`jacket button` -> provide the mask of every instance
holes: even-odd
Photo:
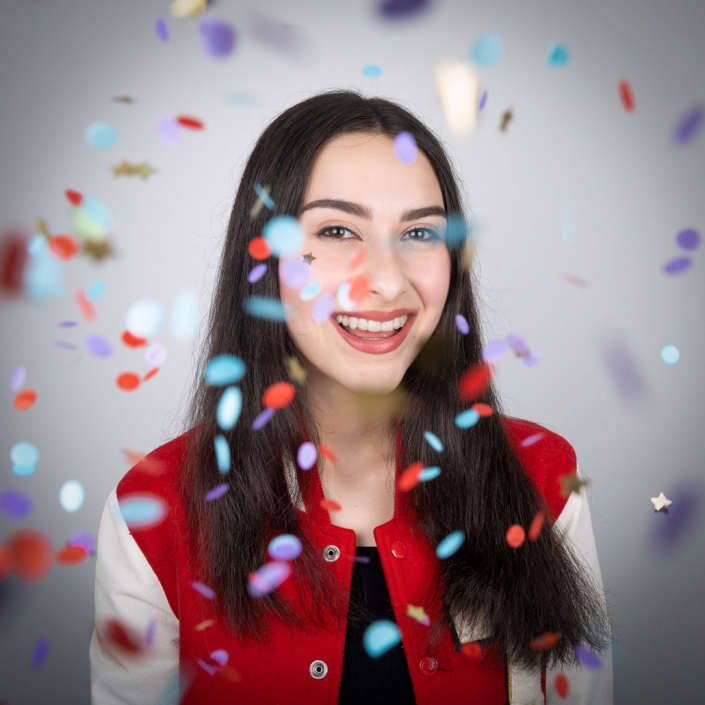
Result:
[[[324,661],[320,660],[315,660],[310,666],[310,675],[315,679],[321,679],[325,677],[328,671],[327,665]]]
[[[435,658],[427,656],[422,659],[419,664],[419,667],[423,675],[431,677],[435,675],[438,669],[438,664]]]
[[[340,556],[340,551],[338,547],[334,545],[327,545],[323,550],[323,555],[324,559],[328,562],[332,562],[337,561]]]
[[[391,548],[392,555],[398,559],[401,559],[405,557],[407,553],[407,549],[405,545],[402,541],[397,540],[392,543]]]

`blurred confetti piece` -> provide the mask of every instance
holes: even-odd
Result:
[[[632,112],[635,110],[635,101],[632,89],[628,80],[621,80],[618,85],[618,89],[620,100],[625,111]]]
[[[253,573],[248,576],[249,582],[248,591],[251,596],[256,598],[268,594],[280,586],[291,574],[292,569],[290,563],[281,561],[273,561],[266,564]]]
[[[297,463],[302,470],[310,470],[316,462],[317,454],[317,450],[315,444],[307,441],[300,445],[297,451]]]
[[[240,389],[233,386],[226,388],[222,395],[217,408],[216,415],[217,422],[221,429],[226,430],[232,429],[235,425],[240,415],[242,407],[242,395]]]
[[[196,16],[206,9],[207,0],[174,0],[170,6],[170,12],[174,17],[179,18],[191,17]]]
[[[570,474],[559,476],[558,480],[561,486],[560,493],[561,497],[567,497],[572,493],[580,494],[583,487],[589,485],[589,481],[583,480],[576,471]]]
[[[275,206],[275,203],[270,196],[267,188],[258,183],[255,183],[254,188],[258,198],[269,210],[274,210]]]
[[[481,96],[478,107],[478,111],[482,110],[485,106],[488,94],[488,90],[484,90]]]
[[[70,189],[65,189],[64,194],[67,199],[73,206],[78,207],[82,206],[83,196],[81,193]]]
[[[54,341],[54,346],[59,347],[65,349],[75,350],[78,346],[74,344],[61,341]]]
[[[695,139],[701,130],[705,116],[705,109],[698,105],[691,108],[682,115],[675,127],[673,133],[673,140],[680,145],[686,145]]]
[[[419,476],[419,480],[422,482],[426,482],[436,478],[441,474],[441,468],[433,466],[423,469]]]
[[[30,515],[32,511],[32,501],[27,495],[17,490],[10,489],[0,490],[0,514],[11,520],[17,520],[22,519]]]
[[[422,473],[424,469],[424,465],[420,462],[416,462],[407,467],[399,476],[398,485],[400,491],[405,492],[409,491],[419,484]]]
[[[474,401],[483,395],[490,383],[492,376],[492,371],[488,364],[483,362],[469,368],[461,377],[458,383],[457,390],[459,398],[464,401]]]
[[[357,276],[351,281],[351,285],[349,293],[349,297],[353,303],[360,304],[365,301],[365,300],[369,294],[371,287],[370,278],[363,274]]]
[[[578,645],[574,647],[574,652],[577,659],[581,665],[592,670],[600,670],[603,664],[601,659],[598,654],[588,647],[584,645]]]
[[[673,499],[669,499],[664,496],[661,502],[670,502],[671,504],[659,510],[654,502],[654,513],[659,516],[653,520],[651,533],[648,539],[648,548],[657,548],[663,551],[668,557],[674,555],[674,550],[683,541],[694,534],[693,529],[697,526],[697,522],[701,515],[703,493],[701,481],[686,480],[669,493]]]
[[[91,322],[96,319],[96,310],[92,303],[87,299],[83,290],[78,290],[75,294],[76,300],[80,311],[83,317],[86,321]]]
[[[418,148],[415,140],[412,134],[408,132],[402,131],[395,136],[393,142],[393,150],[396,157],[402,164],[411,165],[415,163],[418,155]]]
[[[461,644],[461,653],[466,657],[474,659],[478,659],[482,657],[483,653],[481,644],[476,641],[465,643]]]
[[[469,134],[476,126],[477,114],[478,80],[477,74],[470,64],[456,61],[447,61],[440,64],[436,71],[435,78],[436,86],[445,118],[449,128],[455,135],[462,136]]]
[[[173,301],[171,311],[171,333],[173,340],[179,344],[188,343],[195,335],[201,320],[200,309],[200,298],[197,290],[190,287],[186,287],[179,290],[176,294]]]
[[[470,409],[460,413],[460,414],[455,417],[455,424],[460,428],[465,429],[470,428],[477,424],[480,418],[480,414],[474,409]]]
[[[251,428],[255,431],[259,430],[265,426],[272,418],[276,412],[276,410],[272,408],[267,408],[260,413],[255,419],[252,424]]]
[[[217,435],[214,439],[214,444],[218,469],[221,474],[225,474],[229,472],[231,463],[231,454],[229,445],[225,437],[221,435]]]
[[[104,621],[102,631],[103,636],[110,648],[125,655],[134,657],[141,655],[143,648],[141,636],[125,625],[119,620],[115,618],[109,618]]]
[[[457,314],[455,318],[456,325],[458,330],[464,335],[468,335],[470,328],[467,319],[461,314]]]
[[[222,483],[206,493],[205,497],[205,501],[213,501],[221,497],[228,492],[229,488],[228,483]]]
[[[486,32],[478,37],[475,41],[473,45],[471,54],[474,61],[480,66],[484,68],[489,68],[496,64],[502,57],[504,53],[504,43],[502,38],[497,32]]]
[[[95,149],[104,150],[114,146],[118,139],[117,131],[109,124],[102,122],[96,122],[89,125],[86,129],[84,135],[87,143]]]
[[[13,400],[13,405],[16,410],[23,411],[32,408],[36,402],[37,398],[37,392],[33,389],[25,389],[16,394]]]
[[[164,323],[165,317],[165,312],[163,304],[158,300],[146,298],[136,301],[129,307],[125,316],[125,328],[135,337],[148,339],[156,335],[161,329]]]
[[[179,125],[187,129],[196,130],[201,130],[205,127],[204,123],[200,120],[191,116],[181,115],[176,117],[176,120]]]
[[[258,281],[263,277],[266,272],[268,268],[266,264],[262,263],[257,265],[249,272],[248,277],[248,283],[254,283]]]
[[[323,444],[319,444],[318,449],[320,453],[334,464],[338,462],[337,456],[335,454],[329,447]]]
[[[327,292],[320,295],[312,307],[312,318],[315,323],[322,324],[330,318],[333,312],[334,296]]]
[[[477,403],[472,406],[472,410],[477,412],[480,417],[486,417],[494,415],[494,409],[490,406],[486,404],[482,403]]]
[[[649,394],[645,379],[630,348],[620,333],[614,332],[606,336],[598,343],[600,357],[617,392],[626,402],[643,402],[648,398]]]
[[[456,552],[464,542],[465,536],[463,532],[458,530],[458,531],[453,532],[444,538],[436,548],[436,555],[441,559],[448,558]]]
[[[420,624],[426,626],[430,626],[430,618],[425,612],[422,606],[416,606],[411,604],[407,604],[407,610],[406,614]]]
[[[156,375],[159,371],[160,368],[157,367],[150,370],[142,377],[141,381],[144,382],[150,379]]]
[[[262,101],[262,97],[260,94],[253,92],[241,91],[229,92],[225,97],[226,104],[236,107],[254,107],[260,105]]]
[[[539,537],[544,523],[545,517],[543,512],[538,512],[535,516],[531,523],[530,527],[527,534],[528,539],[533,542],[537,541]]]
[[[658,497],[652,497],[651,500],[654,506],[656,512],[658,512],[669,508],[673,501],[667,498],[663,492],[661,492]]]
[[[348,270],[352,272],[361,265],[367,255],[368,251],[367,248],[364,247],[358,251],[358,252],[348,265]]]
[[[207,55],[216,58],[222,58],[231,54],[235,46],[236,40],[236,36],[233,28],[227,23],[218,21],[208,16],[204,16],[199,20],[198,27],[201,38],[201,44],[202,48]]]
[[[192,581],[190,586],[204,597],[210,600],[214,599],[216,597],[216,593],[208,586],[198,581]]]
[[[215,625],[216,621],[213,618],[202,621],[194,627],[194,631],[203,631],[208,628]]]
[[[181,133],[178,122],[172,116],[164,116],[158,120],[157,127],[157,131],[160,138],[164,143],[170,146],[176,146],[180,143],[181,137]]]
[[[169,30],[168,26],[166,22],[163,18],[158,18],[155,24],[155,30],[159,39],[163,42],[167,42],[169,39]]]
[[[431,447],[439,453],[443,451],[443,444],[439,438],[436,435],[429,431],[424,431],[424,437]]]
[[[301,385],[305,384],[307,374],[297,357],[290,357],[285,359],[289,376],[293,381]]]
[[[156,617],[151,617],[148,624],[147,628],[145,632],[144,641],[147,646],[150,647],[154,644],[153,643],[157,625],[157,621]]]
[[[59,323],[56,325],[59,327],[65,328],[76,327],[77,323],[74,321],[63,321]]]
[[[545,433],[539,432],[528,437],[522,440],[520,444],[522,448],[528,447],[539,441],[545,437]]]
[[[244,303],[244,310],[251,316],[262,319],[282,322],[286,320],[287,316],[287,310],[280,300],[261,296],[249,296]]]
[[[331,512],[337,512],[342,510],[342,506],[337,502],[333,500],[329,499],[324,499],[320,501],[320,505],[323,510]]]
[[[92,555],[96,552],[97,544],[95,537],[88,533],[84,532],[77,532],[71,536],[67,544],[70,547],[80,547],[88,555]]]
[[[350,287],[350,282],[343,282],[338,289],[336,296],[343,310],[349,312],[355,309],[355,303],[351,301],[349,297]]]
[[[383,71],[381,67],[375,64],[369,64],[362,67],[362,72],[365,77],[372,78],[377,78],[382,75]]]
[[[68,235],[58,235],[50,237],[49,241],[49,249],[59,260],[66,261],[72,259],[79,252],[79,244],[76,239]]]
[[[683,249],[691,251],[697,249],[700,245],[701,241],[701,237],[698,231],[692,228],[687,228],[680,231],[676,236],[676,244]]]
[[[531,640],[529,646],[532,650],[539,651],[547,650],[557,643],[560,637],[560,633],[545,632],[545,633]]]
[[[514,269],[518,268],[518,267],[528,251],[528,249],[524,249],[517,257],[514,261],[512,266]]]
[[[568,678],[562,673],[556,675],[554,682],[554,688],[556,693],[560,698],[564,699],[569,695],[570,689]]]
[[[42,580],[51,572],[54,551],[50,540],[42,533],[33,529],[24,529],[12,533],[6,542],[6,546],[12,553],[14,557],[14,573],[22,580],[29,582],[36,582]]]
[[[506,531],[506,543],[512,548],[518,548],[525,542],[525,530],[519,524],[514,524]]]
[[[10,387],[11,391],[16,392],[21,388],[24,383],[26,379],[26,371],[24,367],[19,366],[14,369],[10,378]]]
[[[141,382],[140,378],[137,374],[130,372],[120,373],[116,380],[117,387],[125,391],[132,391],[138,388]]]
[[[281,409],[287,406],[293,401],[296,392],[294,386],[288,382],[278,382],[267,388],[263,394],[262,399],[262,404],[265,408],[269,408],[277,410]]]
[[[145,350],[144,357],[145,361],[152,367],[160,367],[165,361],[167,357],[167,350],[161,343],[154,343]]]
[[[382,0],[378,6],[379,12],[384,18],[394,20],[403,19],[414,15],[426,9],[430,4],[429,0]]]
[[[93,334],[88,336],[85,341],[86,349],[95,356],[104,358],[112,356],[112,348],[106,339],[101,336]]]
[[[298,538],[290,534],[282,534],[271,540],[268,545],[268,554],[275,560],[294,560],[302,553],[302,544]]]
[[[224,354],[215,357],[210,360],[207,365],[204,372],[204,378],[207,383],[214,386],[222,386],[236,383],[242,379],[246,371],[245,363],[241,359],[236,356],[228,354]]]
[[[85,295],[86,299],[92,303],[96,301],[104,294],[105,290],[105,284],[103,281],[97,280],[87,287],[85,291]]]
[[[564,67],[570,62],[570,56],[568,50],[563,46],[556,42],[552,42],[547,49],[546,61],[549,66],[556,67]]]
[[[272,249],[268,241],[263,237],[255,237],[250,242],[248,246],[248,252],[253,259],[263,260],[268,258],[272,253]]]
[[[301,300],[306,301],[313,299],[319,294],[322,288],[321,282],[312,282],[302,289],[299,296]]]
[[[168,514],[168,507],[164,499],[151,493],[131,493],[123,496],[118,503],[119,511],[130,530],[142,530],[152,528],[160,524]]]
[[[297,257],[296,258],[282,259],[280,261],[279,272],[281,280],[284,284],[291,288],[299,290],[307,285],[311,277],[311,267],[306,261]]]
[[[377,658],[388,651],[401,642],[401,634],[396,624],[389,620],[377,620],[368,626],[363,635],[363,645],[368,655],[372,658]]]
[[[689,257],[681,257],[670,260],[667,264],[663,266],[663,271],[668,274],[677,275],[686,271],[692,266],[692,259]]]
[[[482,353],[482,357],[485,362],[493,364],[499,362],[505,354],[507,349],[507,342],[502,338],[497,338],[487,343],[483,348]]]
[[[13,464],[13,470],[18,474],[24,475],[33,473],[39,458],[39,452],[35,445],[29,442],[24,441],[14,444],[10,451],[10,458]],[[17,472],[15,468],[27,470],[25,472]]]
[[[122,342],[127,346],[132,348],[136,348],[141,347],[147,344],[147,339],[139,337],[134,335],[128,331],[124,331],[121,336]]]
[[[673,345],[666,345],[661,351],[661,357],[664,363],[671,365],[675,364],[680,359],[680,353],[677,347]]]
[[[35,672],[40,670],[44,664],[48,655],[50,647],[49,638],[42,636],[36,640],[32,651],[32,655],[30,661],[30,670]]]
[[[263,236],[268,243],[275,257],[285,257],[294,254],[301,248],[304,243],[304,234],[297,220],[291,216],[277,216],[268,221],[263,230]]]
[[[87,559],[88,555],[82,547],[74,546],[65,546],[58,551],[55,559],[58,564],[69,567],[70,566],[78,565]]]
[[[580,277],[567,273],[562,273],[561,278],[566,282],[586,289],[591,287],[590,282]]]
[[[81,483],[75,480],[69,480],[62,485],[59,494],[59,501],[63,509],[71,513],[77,511],[83,504],[85,497],[85,491]]]

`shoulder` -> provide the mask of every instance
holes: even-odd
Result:
[[[532,422],[511,418],[504,418],[505,425],[511,441],[519,459],[544,499],[555,520],[561,513],[567,501],[567,497],[561,496],[561,485],[559,479],[562,475],[569,475],[576,471],[577,465],[576,453],[570,443],[558,434]]]

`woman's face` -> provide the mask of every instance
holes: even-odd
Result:
[[[322,291],[336,295],[341,285],[365,274],[369,288],[365,299],[351,302],[334,299],[332,316],[322,323],[315,323],[312,314],[315,300],[302,301],[299,291],[280,282],[282,300],[291,310],[286,328],[309,365],[352,391],[389,392],[397,388],[410,364],[436,328],[447,297],[450,280],[450,255],[442,239],[446,221],[441,190],[433,168],[421,151],[411,166],[398,161],[390,137],[359,132],[336,136],[321,149],[314,162],[300,220],[306,238],[301,254],[311,253],[311,282],[321,282]]]

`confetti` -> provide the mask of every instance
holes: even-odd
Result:
[[[58,235],[50,237],[49,241],[49,249],[59,260],[66,261],[71,259],[79,252],[79,245],[76,239],[68,235]]]
[[[287,310],[280,300],[259,296],[249,296],[244,303],[244,310],[251,316],[268,320],[285,322],[287,316]]]
[[[662,491],[658,497],[652,497],[651,500],[655,508],[655,512],[659,512],[663,510],[668,510],[668,509],[672,503],[672,500],[667,499],[664,493]]]
[[[242,394],[239,388],[231,386],[226,388],[222,395],[217,408],[216,415],[217,422],[221,429],[226,430],[232,429],[235,425],[240,415],[242,407]]]
[[[459,248],[465,244],[469,236],[469,231],[467,222],[461,214],[451,213],[448,216],[443,237],[448,247],[455,248]]]
[[[84,319],[89,322],[96,320],[96,310],[92,303],[87,299],[83,290],[77,290],[75,296],[79,309]]]
[[[246,365],[241,359],[233,355],[228,354],[224,354],[211,359],[206,366],[204,373],[204,378],[207,383],[214,386],[222,386],[232,384],[239,381],[243,378],[246,371]]]
[[[321,508],[326,511],[333,512],[341,511],[342,507],[339,503],[333,500],[329,499],[324,499],[320,501]]]
[[[513,110],[509,109],[503,113],[500,125],[500,131],[506,132],[510,123],[514,119]]]
[[[329,319],[333,312],[334,296],[328,292],[321,294],[315,302],[312,309],[312,318],[315,323],[319,324],[323,323]]]
[[[600,670],[603,664],[602,660],[598,654],[588,647],[584,645],[576,645],[574,648],[574,652],[577,659],[581,665],[592,670]]]
[[[166,22],[163,18],[158,18],[155,24],[155,30],[159,39],[163,42],[167,42],[169,39],[169,30],[168,26]]]
[[[591,285],[590,282],[580,277],[567,273],[563,273],[561,276],[562,279],[567,282],[585,289],[590,288]]]
[[[463,543],[465,539],[465,534],[459,530],[454,532],[453,532],[444,538],[436,548],[436,555],[441,559],[447,558],[454,554],[460,547]]]
[[[19,491],[11,489],[0,490],[0,514],[10,519],[15,520],[23,519],[31,514],[33,506],[30,498],[25,494]]]
[[[513,265],[512,265],[514,269],[518,268],[519,265],[529,250],[525,249],[517,256],[517,257],[513,263]]]
[[[75,350],[78,346],[74,344],[68,343],[61,341],[54,341],[54,346],[66,349]]]
[[[124,496],[118,503],[120,513],[130,530],[142,530],[156,527],[163,521],[169,511],[166,502],[160,497],[151,493],[131,493]]]
[[[290,357],[285,360],[287,366],[289,377],[295,382],[301,385],[305,384],[307,374],[300,361],[295,357]]]
[[[301,554],[302,548],[302,544],[298,538],[290,534],[283,534],[276,537],[269,542],[268,549],[269,555],[275,560],[280,560],[284,561],[293,560]]]
[[[430,624],[430,618],[426,613],[422,606],[416,606],[411,604],[407,604],[407,610],[406,614],[420,624],[427,626],[431,625]]]
[[[396,157],[403,165],[410,165],[414,164],[418,156],[418,148],[415,140],[412,134],[408,132],[402,131],[395,136],[393,142],[393,150]]]
[[[258,281],[263,277],[266,272],[268,268],[266,264],[262,263],[257,265],[249,272],[248,277],[248,283],[254,283]]]
[[[147,628],[145,632],[144,641],[147,646],[150,647],[153,645],[154,638],[157,625],[157,621],[156,617],[151,617],[148,624]]]
[[[255,259],[261,260],[266,259],[272,254],[272,249],[266,239],[262,237],[255,237],[250,242],[248,246],[248,254]]]
[[[554,688],[558,696],[563,699],[567,697],[570,691],[570,688],[568,679],[562,672],[556,675],[554,682]]]
[[[482,110],[485,106],[488,94],[488,90],[484,90],[481,96],[478,107],[478,111]]]
[[[317,454],[317,450],[315,444],[309,442],[305,442],[298,448],[297,455],[297,463],[302,470],[310,470],[316,462]]]
[[[234,30],[229,24],[215,20],[207,16],[203,16],[198,23],[198,28],[201,38],[201,44],[202,48],[207,55],[216,58],[222,58],[231,54],[235,46],[236,38]]]
[[[426,482],[434,479],[440,475],[441,471],[439,467],[434,466],[434,467],[425,468],[419,475],[419,480],[422,482]]]
[[[277,410],[281,409],[289,405],[293,400],[295,396],[295,388],[290,382],[279,382],[272,385],[266,389],[262,397],[262,404],[265,408],[269,408]]]
[[[272,408],[267,408],[260,413],[253,422],[251,428],[255,431],[259,430],[265,426],[272,418],[275,414],[276,410]]]
[[[353,311],[355,307],[355,303],[349,299],[349,294],[351,286],[349,282],[343,282],[337,290],[336,297],[344,311]]]
[[[92,303],[96,301],[104,294],[105,290],[105,283],[99,280],[94,282],[87,288],[85,292],[85,296],[88,301]]]
[[[95,537],[85,532],[78,532],[73,534],[67,543],[68,547],[77,547],[83,549],[87,555],[91,555],[96,552],[97,544]]]
[[[307,285],[311,277],[311,270],[310,266],[305,260],[297,258],[280,259],[279,273],[282,282],[289,287],[295,289],[301,289]]]
[[[198,15],[205,10],[207,4],[207,0],[174,0],[170,7],[170,12],[174,17],[181,18]]]
[[[415,487],[421,480],[421,475],[424,469],[424,465],[420,462],[416,462],[407,467],[399,476],[398,485],[400,491],[405,492],[409,491]]]
[[[24,383],[26,379],[26,371],[24,367],[19,366],[14,369],[10,378],[10,387],[11,391],[16,392],[21,388]]]
[[[489,68],[498,63],[504,53],[504,42],[501,36],[495,32],[486,32],[478,37],[475,41],[473,45],[471,54],[474,61],[480,66],[484,68]]]
[[[570,56],[568,50],[563,46],[553,41],[549,46],[547,51],[546,60],[548,65],[554,67],[562,67],[568,64],[570,60]]]
[[[59,564],[65,566],[71,566],[78,565],[87,559],[88,555],[82,547],[77,547],[65,546],[57,552],[55,560]]]
[[[465,656],[473,659],[477,659],[481,658],[483,654],[482,647],[477,641],[465,643],[461,645],[461,653]]]
[[[263,236],[268,243],[274,256],[279,257],[285,257],[293,254],[303,246],[304,242],[304,234],[297,220],[290,216],[277,216],[268,221],[265,226],[263,232]]]
[[[104,150],[114,146],[118,139],[117,131],[109,124],[101,122],[96,122],[89,125],[85,131],[85,138],[87,143],[95,149]]]
[[[384,18],[393,20],[400,19],[415,15],[428,7],[430,0],[383,0],[378,6],[379,12]]]
[[[570,473],[572,474],[559,476],[558,480],[561,486],[560,493],[561,497],[567,497],[570,493],[574,492],[579,495],[583,486],[588,486],[589,482],[582,479],[578,476],[577,472]]]
[[[692,259],[689,257],[680,257],[669,261],[663,268],[663,271],[668,274],[677,275],[686,271],[692,266]]]
[[[464,401],[474,401],[483,395],[491,381],[492,375],[492,371],[488,364],[483,362],[469,368],[461,377],[458,383],[457,392],[460,399]]]
[[[366,275],[362,274],[352,279],[349,295],[350,299],[356,304],[361,304],[368,297],[371,287],[371,281]]]
[[[161,329],[164,323],[165,317],[165,311],[162,303],[154,299],[141,299],[130,306],[125,317],[125,327],[133,336],[148,339],[156,335]]]
[[[365,77],[372,78],[377,78],[382,75],[383,69],[379,65],[373,64],[369,64],[362,67],[362,72]]]
[[[705,111],[702,106],[694,106],[681,117],[676,126],[673,132],[673,139],[677,144],[682,145],[688,144],[697,136],[701,129],[705,116]]]
[[[369,625],[365,631],[363,637],[363,645],[368,655],[373,658],[377,658],[401,642],[401,634],[396,624],[388,620],[378,620]]]
[[[110,357],[112,354],[112,348],[106,339],[101,336],[95,334],[87,336],[85,343],[87,350],[97,357]]]
[[[306,301],[310,300],[316,297],[320,292],[322,288],[322,284],[319,282],[312,282],[302,289],[299,295],[301,300]]]
[[[490,406],[486,404],[482,403],[476,403],[470,408],[478,413],[480,417],[486,417],[494,415],[494,409]]]
[[[238,107],[252,107],[260,105],[262,101],[262,96],[258,93],[242,91],[228,93],[225,98],[225,101],[228,105]]]
[[[258,183],[255,182],[254,189],[259,199],[269,210],[273,210],[275,208],[275,204],[268,192],[267,188]]]
[[[227,493],[229,489],[229,483],[222,483],[206,493],[205,497],[205,501],[213,501],[217,499]]]
[[[531,640],[529,646],[532,650],[539,651],[543,651],[548,649],[555,645],[560,638],[560,633],[545,632],[545,633]]]
[[[525,540],[525,531],[520,525],[514,524],[506,531],[506,541],[509,546],[516,549],[521,546]]]
[[[159,371],[158,367],[150,370],[143,376],[141,381],[143,382],[148,380],[155,376]]]
[[[458,136],[464,136],[472,132],[476,125],[477,115],[478,78],[476,72],[470,64],[456,61],[445,61],[438,66],[435,76],[436,85],[445,119],[450,130]]]
[[[207,599],[211,600],[216,597],[216,593],[208,586],[200,582],[196,581],[191,581],[191,587],[198,592]]]
[[[30,670],[35,672],[41,669],[48,655],[50,646],[48,637],[42,636],[35,641],[30,662]]]
[[[307,264],[311,265],[313,261],[317,259],[314,255],[313,257],[312,251],[308,253],[303,255],[303,257]]]
[[[120,373],[116,380],[117,386],[124,391],[132,391],[138,388],[141,382],[140,378],[137,374],[130,372]]]
[[[203,631],[208,628],[215,625],[216,621],[213,618],[202,621],[194,627],[194,631]]]
[[[461,314],[457,314],[455,318],[456,325],[458,330],[464,335],[468,334],[470,329],[469,324],[466,318]]]
[[[53,547],[49,539],[42,533],[33,529],[23,529],[12,533],[6,542],[6,546],[14,557],[14,573],[22,580],[29,582],[37,582],[46,577],[52,570]]]
[[[200,120],[196,118],[190,116],[180,115],[181,116],[176,116],[176,120],[179,125],[185,128],[195,130],[199,130],[204,129],[204,123]]]
[[[318,449],[321,454],[328,459],[334,464],[338,462],[337,456],[335,454],[329,447],[323,444],[319,444]]]
[[[280,586],[291,574],[292,569],[290,563],[279,561],[274,561],[264,565],[254,573],[250,574],[249,579],[248,591],[251,596],[256,598],[268,594]]]
[[[140,656],[143,650],[141,636],[124,625],[118,619],[112,618],[107,618],[103,624],[103,628],[104,638],[112,648],[126,656],[131,657]]]
[[[701,236],[697,230],[691,228],[687,228],[680,231],[676,236],[676,244],[683,249],[691,251],[696,249],[700,246],[701,240]]]
[[[474,409],[470,409],[460,413],[460,414],[455,417],[455,423],[459,428],[466,429],[471,427],[477,424],[480,418],[480,414]]]
[[[13,400],[13,405],[16,410],[23,411],[32,408],[36,402],[37,398],[37,392],[33,389],[25,389],[16,394]]]
[[[34,473],[36,464],[39,458],[39,452],[35,445],[29,442],[23,441],[15,444],[11,449],[10,456],[13,466],[13,472],[18,475],[25,476]]]
[[[167,357],[167,350],[161,343],[154,343],[145,350],[144,357],[145,361],[152,367],[160,367],[165,361]]]
[[[201,319],[199,294],[194,288],[186,287],[179,290],[175,296],[172,304],[171,313],[171,334],[173,339],[179,344],[184,344],[189,342],[195,334],[198,328]]]
[[[57,324],[58,327],[67,328],[72,327],[76,327],[77,323],[74,321],[64,321]]]
[[[431,447],[439,453],[443,451],[443,445],[440,439],[436,435],[429,431],[424,431],[424,437]]]
[[[122,176],[139,176],[146,180],[151,175],[157,171],[147,162],[137,163],[131,163],[124,160],[120,163],[112,167],[111,168],[115,177]]]
[[[620,100],[625,111],[632,112],[635,110],[635,102],[633,92],[630,83],[626,80],[621,80],[618,85],[618,89]]]
[[[70,480],[63,484],[59,493],[59,501],[63,509],[71,513],[77,511],[83,504],[85,497],[85,492],[83,486],[78,481]]]
[[[157,124],[157,131],[159,136],[163,142],[170,146],[176,146],[180,143],[181,137],[181,133],[178,122],[172,116],[165,116],[160,118]]]
[[[671,365],[675,364],[680,359],[680,353],[677,347],[673,345],[666,345],[661,351],[661,357],[664,363]]]
[[[229,444],[223,435],[217,435],[214,439],[214,444],[218,469],[221,474],[225,474],[229,472],[231,464],[231,456]]]
[[[146,339],[132,335],[129,331],[124,331],[121,337],[122,342],[127,346],[133,348],[140,347],[146,345],[147,341]]]
[[[528,539],[533,542],[537,541],[539,537],[544,523],[545,517],[543,512],[538,512],[535,516],[531,523],[530,527],[527,534]]]

